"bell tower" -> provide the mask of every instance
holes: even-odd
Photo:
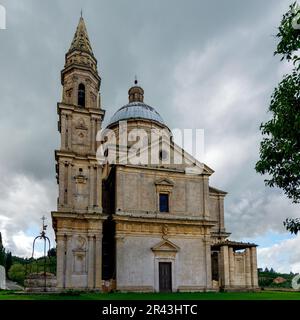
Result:
[[[81,16],[70,48],[65,56],[65,64],[61,74],[61,83],[63,87],[62,100],[57,106],[57,112],[59,117],[58,128],[61,138],[60,149],[55,152],[57,180],[59,188],[57,211],[52,212],[52,221],[56,236],[57,248],[57,289],[75,289],[102,290],[102,229],[103,221],[106,217],[102,212],[102,166],[97,162],[96,155],[97,148],[96,135],[100,129],[105,112],[101,107],[100,90],[101,79],[97,70],[97,61],[92,50],[84,20]]]

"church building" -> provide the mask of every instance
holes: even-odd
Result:
[[[65,57],[65,64],[61,74],[61,83],[63,87],[62,101],[57,104],[58,128],[61,139],[60,148],[55,152],[57,180],[59,193],[56,212],[52,212],[52,222],[57,242],[57,290],[74,289],[79,290],[153,292],[180,292],[231,290],[258,290],[256,244],[231,241],[224,222],[224,199],[227,193],[210,185],[210,177],[214,172],[211,168],[195,159],[174,142],[171,131],[156,109],[144,102],[144,91],[137,82],[129,89],[127,102],[117,111],[109,121],[105,132],[115,133],[115,141],[107,134],[106,139],[98,139],[105,113],[101,106],[100,90],[101,80],[84,21],[81,16],[70,48]],[[132,137],[136,129],[143,130],[146,134],[137,153],[150,159],[150,137],[153,132],[165,132],[157,141],[157,162],[130,161],[135,147]],[[102,159],[98,152],[104,144],[106,148]],[[128,138],[126,144],[120,139],[121,133]],[[174,160],[184,155],[184,161],[180,163]],[[115,161],[107,161],[114,154]]]

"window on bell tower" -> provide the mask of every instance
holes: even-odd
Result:
[[[78,87],[78,105],[84,107],[85,107],[85,88],[84,84],[80,83]]]

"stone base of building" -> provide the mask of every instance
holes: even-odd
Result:
[[[229,292],[256,292],[261,291],[261,288],[259,287],[252,287],[236,286],[225,286],[227,287],[222,287],[221,286],[220,291]]]
[[[179,286],[177,290],[177,292],[216,292],[219,291],[214,288],[210,287],[193,286]]]
[[[57,290],[57,284],[56,277],[54,274],[41,272],[39,273],[33,273],[29,275],[26,279],[24,283],[26,292],[34,293],[35,292],[39,293],[42,292],[56,292]]]
[[[121,292],[128,292],[147,293],[152,293],[157,292],[154,287],[150,286],[125,286],[121,287],[117,287],[116,291]],[[178,292],[218,292],[219,290],[212,288],[203,287],[193,286],[179,286],[176,290],[172,291],[173,293]],[[109,292],[107,289],[106,292]]]
[[[61,288],[57,287],[56,290],[57,293],[64,293],[72,295],[72,291],[74,295],[81,293],[102,293],[105,292],[101,289],[96,289],[98,288],[92,289],[84,287],[72,288]]]
[[[144,293],[155,292],[154,287],[150,286],[118,286],[116,290],[120,292],[131,292]]]

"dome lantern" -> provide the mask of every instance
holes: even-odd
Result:
[[[107,128],[113,127],[121,121],[139,120],[151,122],[156,125],[160,127],[167,127],[159,113],[152,106],[148,105],[143,102],[144,95],[144,91],[138,84],[137,78],[135,79],[134,86],[131,87],[128,92],[129,98],[129,103],[123,106],[118,110],[117,110],[108,123]]]
[[[137,79],[135,79],[134,84],[134,86],[130,88],[128,92],[129,98],[129,103],[134,102],[143,102],[144,98],[144,91],[139,85],[138,87],[138,83]]]

